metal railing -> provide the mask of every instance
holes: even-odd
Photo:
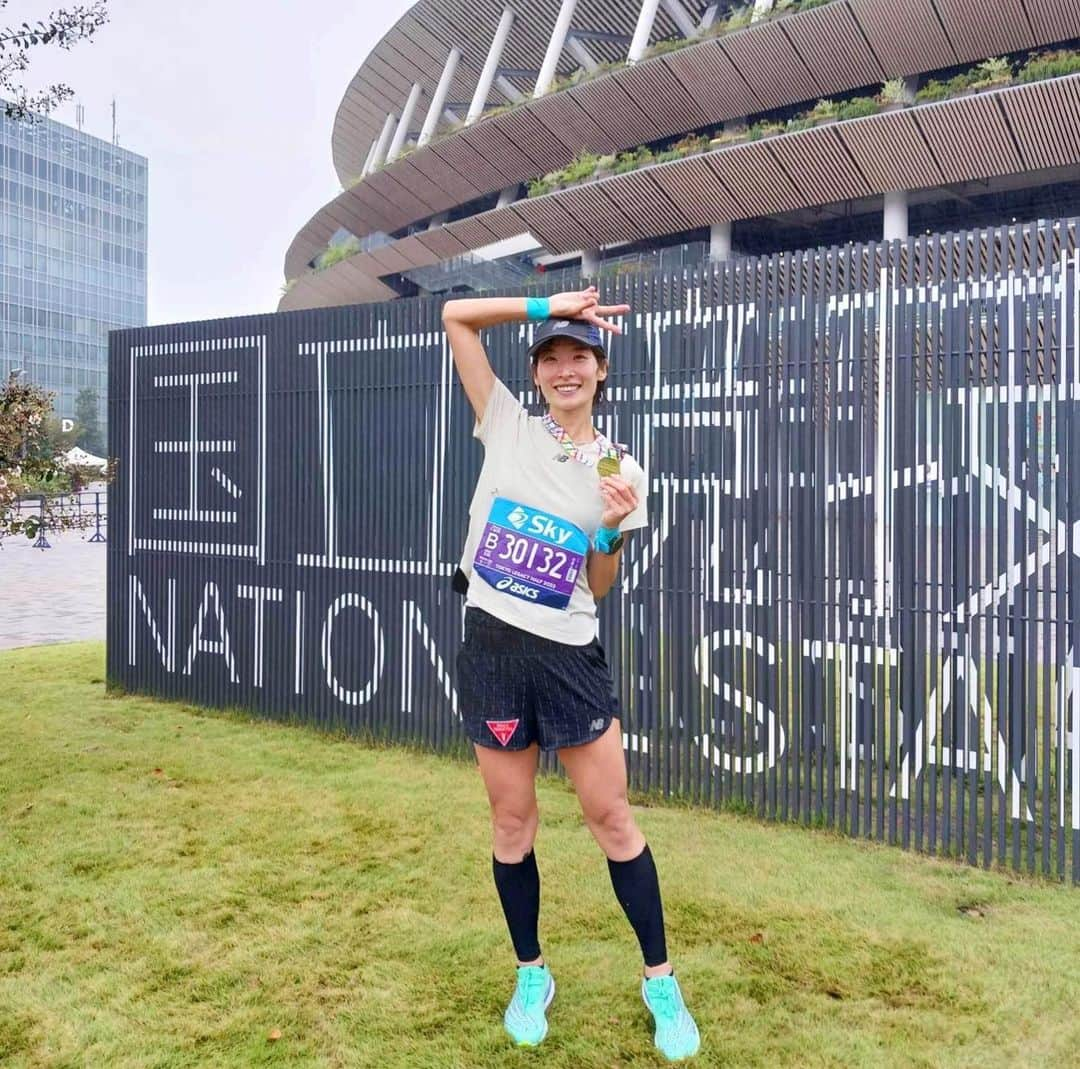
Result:
[[[83,540],[93,543],[105,543],[107,539],[108,518],[107,505],[107,492],[103,489],[58,495],[35,495],[20,499],[13,505],[13,512],[21,518],[35,518],[38,522],[32,546],[45,551],[53,547],[48,535],[56,536],[59,531],[76,531]],[[0,545],[5,536],[0,532]]]

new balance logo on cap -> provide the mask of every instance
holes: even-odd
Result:
[[[550,319],[541,322],[536,329],[529,350],[530,359],[534,355],[541,345],[555,338],[566,338],[605,353],[601,330],[596,325],[580,319]]]

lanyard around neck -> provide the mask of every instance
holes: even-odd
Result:
[[[567,458],[589,467],[596,466],[603,458],[611,458],[618,461],[626,449],[612,442],[594,428],[595,442],[599,450],[594,453],[575,444],[571,436],[549,413],[541,419],[545,428],[556,440]]]

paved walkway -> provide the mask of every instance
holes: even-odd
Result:
[[[106,638],[106,544],[87,542],[91,532],[49,533],[52,549],[36,550],[25,537],[8,537],[0,541],[0,649],[48,643]]]

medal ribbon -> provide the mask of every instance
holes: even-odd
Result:
[[[543,427],[556,439],[563,451],[570,459],[587,466],[596,466],[602,459],[610,458],[618,462],[626,451],[626,447],[612,442],[601,433],[594,430],[599,451],[595,456],[591,450],[586,450],[576,445],[569,434],[551,415],[547,414],[542,419]]]

